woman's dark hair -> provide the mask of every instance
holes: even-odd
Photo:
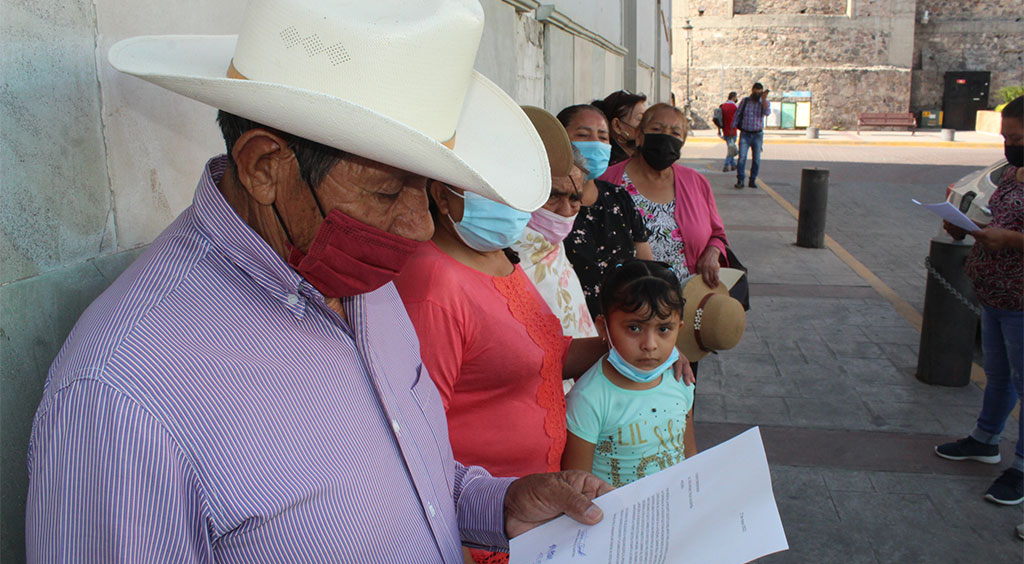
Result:
[[[1011,101],[1000,111],[1003,118],[1015,118],[1019,119],[1024,118],[1024,96],[1020,96]]]
[[[591,104],[579,104],[567,107],[566,107],[557,114],[557,118],[566,129],[576,116],[586,111],[595,111],[602,115],[607,121],[607,117],[604,116],[604,112],[599,108]]]
[[[281,131],[242,117],[220,110],[217,116],[217,121],[221,129],[226,145],[228,158],[232,167],[237,166],[231,155],[233,147],[242,134],[250,130],[259,128],[274,132],[282,136],[287,140],[288,146],[294,153],[300,170],[300,175],[311,189],[316,189],[345,153],[340,150],[296,136]]]
[[[605,274],[600,293],[600,300],[602,312],[607,315],[616,310],[634,314],[646,309],[648,314],[645,320],[670,317],[675,311],[682,316],[685,304],[680,283],[675,274],[667,264],[659,262],[633,259],[608,269]]]
[[[606,117],[610,126],[613,118],[617,118],[623,121],[637,103],[646,101],[647,97],[643,94],[634,94],[624,90],[620,90],[610,94],[603,100],[594,100],[591,104],[602,110]]]

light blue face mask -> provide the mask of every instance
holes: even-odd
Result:
[[[616,349],[611,340],[610,332],[608,332],[608,339],[610,350],[608,356],[609,363],[623,376],[637,383],[648,383],[653,381],[678,360],[680,355],[677,349],[673,346],[672,351],[668,359],[656,368],[649,370],[643,370],[627,362]],[[607,331],[607,322],[604,323]]]
[[[586,179],[588,181],[598,177],[605,172],[609,164],[611,152],[611,145],[600,141],[573,141],[572,143],[578,148],[587,162],[587,167],[590,171]]]
[[[465,201],[462,219],[457,223],[449,217],[458,235],[467,246],[480,252],[496,251],[509,247],[519,239],[531,218],[531,213],[523,212],[468,191],[463,196],[448,187],[451,193],[463,199]]]

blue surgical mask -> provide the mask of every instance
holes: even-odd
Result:
[[[605,172],[608,167],[611,153],[611,145],[600,141],[573,141],[573,145],[577,147],[587,162],[587,167],[590,171],[586,179],[588,181],[596,178]]]
[[[487,252],[499,250],[509,247],[519,239],[531,218],[530,212],[523,212],[468,191],[463,196],[448,187],[451,193],[464,199],[463,217],[458,223],[448,217],[453,223],[456,233],[467,246],[480,252]]]
[[[648,383],[653,381],[678,360],[680,355],[678,351],[674,346],[668,359],[656,368],[649,370],[643,370],[627,362],[619,353],[612,342],[609,331],[608,338],[610,350],[608,356],[608,361],[621,375],[637,383]]]

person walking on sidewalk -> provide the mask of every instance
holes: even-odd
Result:
[[[733,125],[733,121],[737,110],[737,92],[731,91],[728,95],[727,100],[716,109],[714,120],[718,130],[718,136],[726,142],[727,146],[727,154],[723,166],[723,172],[728,172],[736,169],[736,155],[739,151],[736,147],[736,129]]]
[[[761,153],[763,146],[763,138],[764,118],[771,114],[770,105],[767,97],[769,92],[758,82],[753,85],[750,95],[742,100],[735,113],[732,125],[734,129],[740,130],[739,139],[739,157],[737,165],[737,182],[733,187],[739,189],[743,188],[747,151],[749,147],[752,157],[750,173],[749,187],[756,188],[756,180],[759,170]]]
[[[1002,134],[1004,138],[1004,151],[1009,164],[989,202],[993,220],[979,231],[971,232],[975,242],[964,269],[974,284],[975,292],[982,305],[982,342],[986,380],[983,404],[974,430],[966,438],[934,447],[938,456],[952,460],[973,460],[991,464],[1000,463],[999,442],[1001,433],[1022,391],[1022,370],[1024,366],[1024,235],[1024,125],[1024,97],[1017,97],[1002,110]],[[1013,462],[985,493],[985,500],[1004,505],[1015,505],[1024,501],[1024,459],[1021,454],[1024,437],[1022,418],[1017,416],[1018,435]],[[969,233],[944,221],[944,228],[955,238],[961,239]]]

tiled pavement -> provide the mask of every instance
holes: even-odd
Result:
[[[705,173],[711,182],[734,250],[750,271],[752,302],[746,334],[737,348],[701,361],[695,415],[698,446],[708,448],[755,424],[762,426],[777,500],[791,550],[761,559],[765,562],[815,563],[820,562],[950,562],[1021,563],[1024,547],[1013,531],[1024,519],[1021,507],[1000,507],[984,501],[981,496],[1006,463],[996,466],[940,460],[931,449],[937,442],[964,436],[972,427],[983,395],[976,383],[962,388],[932,387],[914,379],[920,333],[832,250],[795,247],[796,220],[762,190],[732,190],[732,175],[710,174],[709,167],[719,160],[691,159],[685,163]],[[1004,461],[1009,461],[1017,431],[1013,425],[1003,436]]]

